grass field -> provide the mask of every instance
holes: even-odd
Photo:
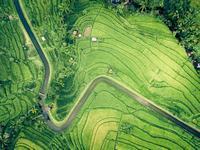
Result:
[[[42,65],[39,58],[37,53],[26,34],[18,18],[17,14],[14,10],[14,6],[11,0],[6,1],[4,0],[0,0],[0,4],[2,12],[0,22],[0,71],[0,125],[4,125],[10,120],[18,116],[26,113],[31,108],[33,104],[37,102],[38,93],[42,79],[43,72],[41,71]]]

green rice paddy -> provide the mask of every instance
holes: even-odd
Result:
[[[156,104],[192,126],[196,128],[200,129],[200,84],[199,76],[194,69],[187,56],[184,50],[168,28],[159,18],[146,14],[132,13],[128,15],[121,16],[113,8],[104,6],[101,1],[78,0],[73,12],[68,18],[69,25],[65,31],[57,9],[62,0],[21,0],[23,7],[36,35],[52,66],[52,76],[47,98],[46,104],[54,104],[51,110],[51,114],[54,119],[58,121],[62,121],[68,116],[74,105],[78,103],[78,99],[87,86],[96,78],[101,75],[107,76],[114,79],[133,90],[139,93]],[[46,123],[42,122],[38,119],[37,124],[31,126],[23,127],[18,136],[15,143],[15,149],[39,149],[101,150],[120,149],[118,150],[146,149],[198,149],[200,143],[200,139],[187,132],[172,122],[150,109],[145,107],[121,91],[103,82],[98,84],[91,92],[86,102],[80,110],[71,125],[60,133],[56,133],[48,127]],[[6,122],[28,111],[29,108],[38,101],[38,94],[41,84],[43,75],[41,62],[36,51],[23,28],[15,11],[12,11],[13,20],[7,20],[0,23],[0,43],[4,43],[0,47],[0,70],[0,122]],[[58,84],[57,78],[63,78],[62,85],[64,88],[57,90],[56,96],[51,93],[55,92],[54,86]],[[0,4],[11,10],[15,10],[11,0],[7,2],[0,0]],[[62,43],[68,34],[74,38],[74,42],[70,43]],[[77,34],[73,35],[76,30]]]
[[[144,107],[118,90],[105,83],[99,83],[93,91],[82,109],[69,129],[68,129],[61,134],[56,136],[49,129],[45,128],[40,131],[38,129],[30,128],[25,129],[20,135],[16,147],[20,149],[30,142],[35,144],[42,149],[50,149],[48,148],[57,149],[61,148],[70,149],[123,149],[146,149],[150,148],[155,149],[195,149],[198,145],[200,141],[199,139],[189,134],[171,122],[154,112]]]

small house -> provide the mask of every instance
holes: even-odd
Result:
[[[9,15],[8,19],[9,17],[9,20],[13,20],[14,19],[12,15]]]
[[[46,41],[45,37],[43,35],[42,37],[42,41]]]
[[[97,38],[96,37],[92,37],[92,42],[97,42]]]
[[[197,64],[197,69],[200,69],[200,63]]]
[[[77,36],[78,32],[77,30],[74,30],[73,33],[74,36]]]

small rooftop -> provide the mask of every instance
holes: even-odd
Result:
[[[92,37],[91,41],[92,39],[92,42],[97,42],[97,38],[96,37]]]
[[[44,36],[40,37],[42,38],[42,41],[46,41],[45,37]]]
[[[9,20],[13,20],[14,19],[12,15],[9,15],[8,19],[9,17]]]
[[[75,37],[78,33],[78,31],[76,30],[75,31],[74,29],[73,34]]]
[[[200,69],[200,63],[198,63],[197,66],[198,69]]]

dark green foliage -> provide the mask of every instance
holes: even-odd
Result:
[[[13,149],[14,144],[16,141],[18,136],[22,129],[28,126],[38,126],[38,123],[42,121],[43,123],[44,121],[38,118],[42,116],[41,108],[40,110],[39,105],[36,105],[32,107],[26,114],[19,116],[14,119],[10,120],[6,123],[3,124],[2,122],[0,125],[0,149]],[[42,128],[42,127],[43,126],[39,127]],[[44,124],[43,125],[44,127]]]
[[[191,56],[195,66],[199,61],[200,63],[200,41],[197,39],[200,39],[200,29],[199,18],[200,20],[199,14],[200,12],[198,6],[193,7],[190,0],[164,0],[164,13],[163,13],[165,20],[166,23],[169,27],[175,34],[181,43],[186,49],[189,52],[193,51],[194,52]]]
[[[133,130],[134,126],[131,124],[127,122],[123,122],[120,127],[120,131],[125,133],[126,134],[130,134]]]
[[[66,0],[68,1],[64,1],[60,3],[58,7],[58,11],[61,16],[66,15],[73,11],[74,4],[74,0]]]
[[[167,23],[169,27],[171,27],[172,30],[177,30],[178,26],[178,24],[176,23],[180,22],[180,20],[184,18],[185,14],[189,11],[189,0],[164,0],[164,17],[167,19],[166,22]]]
[[[62,67],[55,73],[55,78],[56,79],[52,80],[51,86],[51,90],[49,90],[48,97],[48,102],[51,102],[56,99],[57,101],[62,103],[61,101],[65,99],[66,99],[65,103],[71,101],[71,98],[65,96],[68,95],[69,95],[75,91],[73,81],[74,77],[77,67],[77,57],[75,53],[74,48],[73,46],[68,46],[68,48],[66,49],[61,49],[64,51],[60,51],[60,56],[59,58],[62,63]],[[72,96],[73,98],[73,93]]]
[[[123,4],[119,4],[118,6],[117,4],[116,10],[118,14],[124,16],[125,8]]]
[[[28,83],[23,87],[28,90],[34,90],[32,89],[36,88],[36,83],[34,82],[30,82]]]
[[[163,7],[163,0],[133,0],[132,3],[134,5],[137,11],[138,10],[142,12],[144,11],[148,12],[151,11],[156,10]]]

